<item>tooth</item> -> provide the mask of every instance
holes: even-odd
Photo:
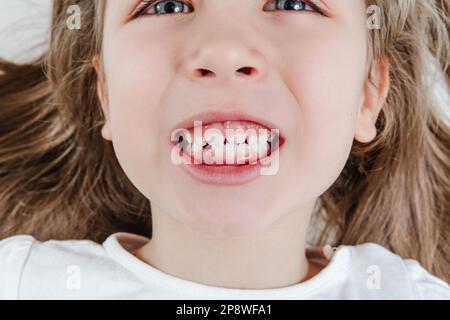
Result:
[[[260,159],[268,156],[268,151],[270,147],[269,143],[267,143],[267,141],[262,140],[258,145],[258,155]]]
[[[194,158],[195,164],[200,164],[202,163],[203,149],[200,144],[199,144],[194,141],[194,143],[187,144],[186,151],[187,155],[191,156]]]
[[[203,149],[203,146],[198,142],[200,141],[195,141],[193,144],[192,149],[194,153],[200,151],[204,150]]]
[[[203,154],[204,162],[207,164],[222,164],[224,163],[223,154],[223,145],[217,145],[215,146],[210,146],[206,147],[204,152]]]
[[[192,155],[191,144],[190,144],[186,142],[186,143],[183,144],[182,147],[183,154],[187,154],[186,155],[190,156]]]
[[[245,140],[247,144],[257,143],[258,135],[257,131],[255,129],[251,128],[249,129],[248,129],[246,133],[247,135]]]
[[[204,147],[206,145],[206,141],[205,140],[203,136],[203,138],[198,136],[196,136],[194,140],[194,143],[200,146]]]
[[[235,134],[232,134],[227,136],[226,137],[224,141],[226,144],[231,144],[235,145],[238,144],[237,138]]]
[[[264,141],[265,142],[270,141],[268,140],[269,138],[269,133],[267,129],[260,129],[259,132],[259,140],[260,142]]]
[[[215,164],[214,163],[215,161],[213,156],[212,153],[212,146],[208,146],[208,147],[204,149],[203,154],[203,162],[209,165]]]
[[[258,156],[258,146],[257,137],[252,138],[252,136],[250,140],[249,138],[249,153],[250,163],[254,164],[257,162]]]
[[[234,130],[230,128],[229,122],[226,122],[225,127],[225,143],[228,144],[234,144],[235,139]]]
[[[237,147],[237,164],[245,164],[247,159],[249,158],[249,151],[250,149],[248,145],[246,144],[239,144]]]
[[[279,141],[280,137],[278,133],[273,133],[270,141],[270,146],[273,151],[279,143]]]
[[[225,146],[225,160],[226,164],[230,165],[235,164],[236,158],[236,145],[231,143],[227,143]]]
[[[258,140],[258,139],[257,135],[249,135],[247,139],[247,143],[250,145],[257,144]]]

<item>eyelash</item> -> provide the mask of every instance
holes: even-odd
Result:
[[[157,14],[159,13],[148,14],[144,13],[151,7],[165,2],[179,2],[189,7],[193,7],[190,3],[180,0],[143,0],[131,15],[131,19],[133,19],[145,16],[157,15],[171,15],[169,14]],[[303,10],[298,11],[310,11],[315,12],[322,15],[325,15],[312,1],[308,0],[299,1],[303,6]],[[278,0],[272,0],[268,3],[276,3],[272,6],[274,9],[274,11],[282,11],[277,9],[276,4]],[[306,10],[307,6],[313,10]]]

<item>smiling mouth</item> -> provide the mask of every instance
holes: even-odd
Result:
[[[278,129],[272,127],[255,119],[235,114],[229,117],[236,120],[225,119],[228,114],[210,115],[204,118],[206,123],[202,120],[194,120],[194,123],[184,128],[177,129],[172,135],[172,146],[178,148],[180,153],[186,158],[190,159],[189,164],[217,167],[235,167],[253,165],[257,165],[262,161],[268,158],[284,144],[284,139],[281,135]]]
[[[180,167],[189,176],[198,182],[211,186],[235,186],[247,184],[263,176],[272,176],[278,174],[280,151],[285,141],[284,136],[276,126],[269,122],[246,114],[239,113],[209,112],[195,116],[180,123],[172,132],[170,143],[176,155],[174,161],[174,153],[172,153],[172,161]],[[180,153],[183,161],[179,161]]]

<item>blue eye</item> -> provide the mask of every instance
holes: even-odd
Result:
[[[299,11],[311,11],[315,12],[322,13],[317,7],[313,5],[313,3],[309,1],[291,0],[273,0],[275,1],[270,1],[264,8],[269,10],[276,10]]]
[[[185,13],[187,8],[188,9],[189,9],[188,5],[180,1],[164,1],[157,3],[154,8],[156,14],[162,14],[181,13]]]
[[[156,0],[143,0],[136,10],[133,16],[136,17],[144,15],[162,15],[184,13],[189,13],[189,9],[193,9],[191,5],[182,1],[177,1],[171,0],[161,1],[157,2]]]

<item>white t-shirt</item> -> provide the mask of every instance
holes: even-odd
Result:
[[[414,260],[403,259],[379,245],[371,243],[354,246],[339,246],[326,265],[317,275],[306,281],[287,287],[271,289],[235,289],[210,286],[182,279],[163,272],[143,262],[127,250],[143,245],[150,239],[140,236],[127,233],[112,234],[102,245],[88,240],[72,240],[39,242],[29,235],[19,235],[0,241],[0,299],[172,299],[176,300],[187,299],[233,300],[243,299],[256,300],[279,299],[450,299],[450,286],[444,281],[430,274]]]

